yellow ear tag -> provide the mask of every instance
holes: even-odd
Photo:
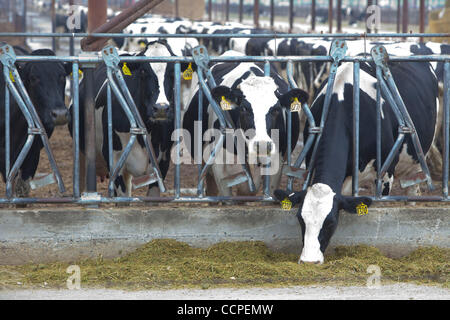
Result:
[[[192,80],[193,74],[192,63],[189,63],[189,65],[187,69],[183,72],[183,79],[186,80]]]
[[[83,75],[83,73],[79,68],[78,72],[79,76],[79,79],[82,79]],[[73,80],[73,72],[72,73],[71,71],[70,76]]]
[[[292,202],[287,198],[286,198],[281,202],[281,206],[282,210],[288,211],[292,209]]]
[[[298,112],[300,111],[302,106],[297,97],[293,98],[291,105],[291,112]]]
[[[231,108],[231,104],[230,102],[226,100],[224,96],[222,96],[222,101],[221,99],[220,105],[222,109],[222,110],[227,111],[233,109]]]
[[[131,76],[132,76],[132,74],[129,68],[128,67],[126,62],[124,62],[123,65],[122,70],[124,75]]]
[[[12,82],[14,83],[15,81],[14,77],[11,71],[10,71],[9,75]]]
[[[140,42],[140,46],[142,49],[146,48],[147,45],[143,42]]]
[[[360,216],[367,215],[368,213],[368,206],[363,203],[360,203],[356,208],[356,209],[358,216]]]

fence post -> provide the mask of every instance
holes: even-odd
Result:
[[[259,28],[259,0],[254,0],[254,24],[255,28]]]
[[[293,29],[294,19],[294,7],[293,0],[290,0],[289,3],[289,33],[292,33]]]
[[[337,33],[341,33],[342,31],[342,0],[337,0]]]
[[[270,24],[271,30],[274,30],[274,25],[275,13],[274,4],[274,0],[271,0],[270,3]]]
[[[312,0],[311,5],[311,30],[313,31],[315,30],[316,20],[316,0]]]
[[[96,169],[95,120],[95,105],[93,88],[94,86],[94,70],[91,66],[84,71],[86,92],[85,99],[85,112],[84,116],[85,128],[85,135],[86,173],[86,191],[89,193],[93,193],[97,191],[96,180]],[[89,8],[88,13],[88,32],[92,32],[97,28],[106,22],[107,14],[107,0],[89,0],[88,3]]]
[[[403,6],[402,29],[402,33],[407,33],[408,31],[409,16],[408,7],[408,0],[403,0]]]
[[[333,31],[333,0],[329,0],[328,13],[329,29],[329,33],[332,33]]]
[[[239,22],[242,23],[243,19],[243,0],[239,0]]]

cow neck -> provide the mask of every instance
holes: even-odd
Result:
[[[322,183],[331,187],[336,194],[340,194],[343,182],[346,176],[348,164],[348,157],[351,152],[351,141],[346,129],[345,122],[341,121],[340,117],[333,117],[334,115],[330,113],[329,117],[325,125],[321,140],[319,143],[314,173],[313,184],[318,183]]]

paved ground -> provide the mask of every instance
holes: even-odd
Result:
[[[358,287],[325,287],[321,286],[277,288],[273,289],[261,288],[237,289],[182,290],[148,291],[135,291],[131,292],[118,290],[91,289],[73,290],[32,290],[0,291],[0,300],[6,299],[39,300],[78,300],[89,299],[102,300],[106,299],[121,300],[137,299],[142,300],[212,300],[257,300],[261,299],[286,300],[318,300],[322,299],[333,300],[376,300],[380,299],[393,300],[450,300],[450,290],[446,289],[428,286],[420,286],[409,284],[384,285],[378,288]]]

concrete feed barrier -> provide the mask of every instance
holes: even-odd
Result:
[[[73,261],[81,258],[102,256],[106,258],[112,258],[128,252],[145,243],[158,238],[172,238],[197,247],[205,247],[221,241],[236,241],[257,240],[264,241],[270,248],[287,252],[301,253],[301,230],[293,209],[290,213],[273,206],[231,206],[215,207],[198,205],[197,209],[191,206],[172,206],[99,209],[88,209],[80,208],[19,210],[11,209],[0,210],[0,264],[18,264],[30,262],[38,263],[52,261]],[[420,246],[432,246],[449,247],[450,243],[449,208],[370,208],[368,215],[359,216],[341,212],[338,228],[332,239],[329,250],[338,245],[366,244],[378,247],[385,253],[392,256],[401,256]]]

